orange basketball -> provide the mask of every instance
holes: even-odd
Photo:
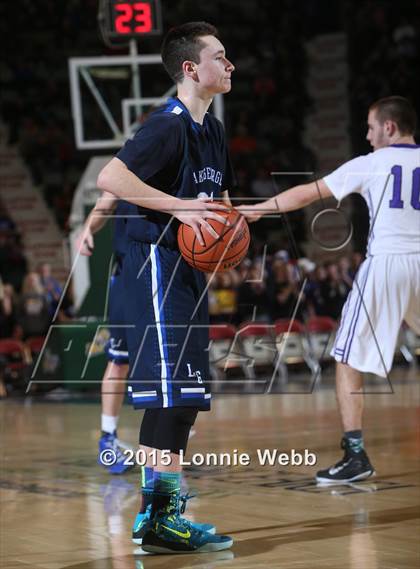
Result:
[[[205,242],[204,246],[200,245],[192,227],[186,224],[180,224],[177,237],[179,248],[184,259],[194,268],[209,273],[226,271],[238,265],[245,256],[248,250],[250,242],[250,232],[245,218],[233,208],[227,211],[217,211],[217,214],[228,218],[230,225],[227,226],[213,219],[207,219],[209,223],[220,236],[216,239],[204,229],[202,233]]]

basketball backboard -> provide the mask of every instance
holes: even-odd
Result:
[[[121,147],[125,140],[132,136],[146,116],[153,108],[159,106],[176,93],[176,86],[172,84],[163,67],[160,54],[138,55],[134,40],[130,49],[130,55],[118,56],[78,57],[69,59],[69,66],[72,110],[76,145],[78,149],[107,149]],[[214,100],[213,113],[223,122],[223,102],[222,95],[217,95]]]

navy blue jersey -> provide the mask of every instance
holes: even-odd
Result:
[[[124,216],[137,215],[137,209],[134,205],[119,199],[114,215],[113,240],[113,249],[116,256],[122,258],[126,253],[128,244],[127,231],[127,217]]]
[[[179,99],[171,97],[165,105],[153,113],[139,129],[132,140],[128,140],[117,156],[139,179],[157,189],[178,198],[195,198],[207,195],[214,198],[221,198],[221,193],[231,188],[234,182],[233,173],[228,153],[222,124],[211,113],[206,113],[202,126],[195,122],[187,109]],[[176,235],[178,223],[175,219],[168,227],[171,215],[139,207],[138,212],[141,217],[137,219],[127,219],[127,235],[132,240],[147,243],[157,243],[168,248],[177,249]]]
[[[194,269],[180,258],[180,252],[152,244],[140,243],[131,241],[123,263],[122,282],[124,315],[130,368],[129,379],[129,390],[134,408],[163,408],[177,406],[191,406],[204,410],[209,410],[211,400],[209,360],[208,304],[206,292],[207,284],[205,274]]]
[[[108,317],[110,338],[107,343],[105,351],[107,356],[108,361],[113,362],[118,365],[124,364],[128,364],[129,360],[127,344],[127,329],[124,325],[124,303],[126,298],[121,271],[122,267],[123,258],[119,257],[114,268],[114,272],[110,280],[109,287]]]
[[[134,205],[122,200],[118,200],[113,219],[113,248],[115,263],[112,276],[109,285],[109,300],[108,313],[110,337],[105,350],[109,361],[118,365],[123,364],[128,364],[128,356],[126,334],[126,329],[124,326],[124,314],[123,305],[125,297],[121,277],[123,259],[127,252],[129,243],[127,236],[127,215],[137,215],[137,209]]]

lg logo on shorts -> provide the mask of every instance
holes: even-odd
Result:
[[[191,364],[189,363],[187,363],[188,373],[188,377],[194,377],[197,379],[198,383],[202,384],[203,382],[202,378],[201,377],[201,371],[199,370],[193,372],[191,368]]]

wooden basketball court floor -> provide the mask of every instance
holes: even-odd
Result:
[[[418,412],[419,392],[418,370],[399,370],[391,374],[393,394],[388,383],[373,381],[366,397],[365,434],[368,452],[377,471],[376,477],[364,482],[346,486],[317,487],[312,479],[316,470],[330,465],[342,456],[339,448],[340,430],[332,384],[316,386],[313,392],[297,381],[288,386],[289,393],[262,395],[220,395],[214,399],[212,413],[201,413],[195,427],[197,432],[190,442],[189,454],[212,452],[241,452],[250,454],[251,464],[247,466],[187,467],[184,486],[191,492],[198,491],[198,497],[189,502],[188,515],[193,519],[217,524],[218,531],[231,535],[235,541],[232,550],[217,553],[169,556],[145,554],[130,541],[131,526],[138,504],[139,468],[121,476],[112,476],[96,464],[100,409],[98,402],[47,402],[34,399],[2,401],[0,405],[2,421],[1,488],[1,565],[4,569],[75,569],[234,568],[274,567],[292,569],[409,569],[420,567],[419,522],[420,421]],[[317,454],[316,466],[260,465],[256,449],[309,451]],[[120,423],[119,437],[136,445],[140,415],[125,404]]]

